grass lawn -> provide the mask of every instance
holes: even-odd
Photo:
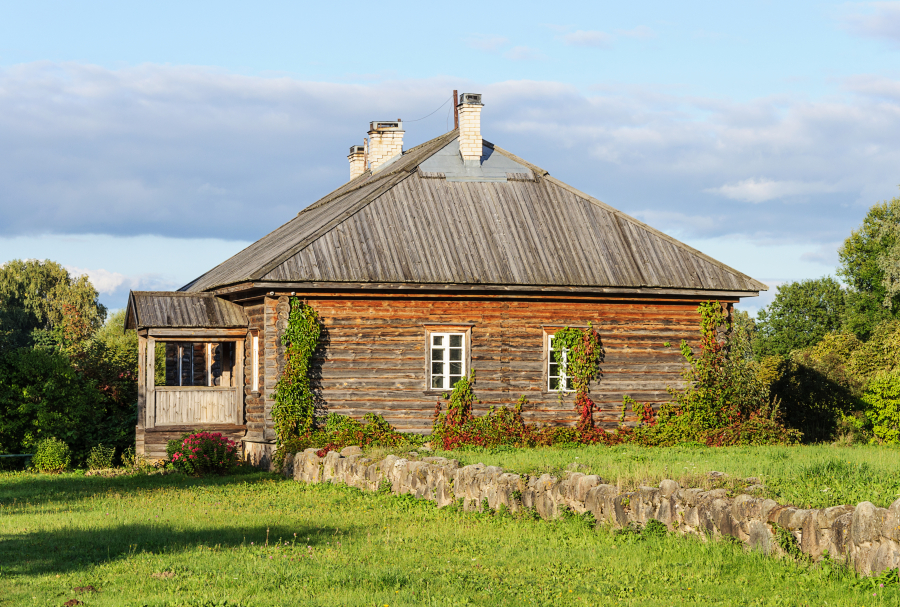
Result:
[[[624,445],[612,447],[605,446],[553,447],[529,449],[499,448],[492,450],[478,449],[434,453],[442,456],[456,459],[463,465],[481,462],[499,466],[510,472],[561,475],[570,470],[599,475],[607,482],[629,490],[641,485],[657,486],[664,477],[674,479],[684,487],[719,486],[730,483],[740,487],[746,477],[758,477],[766,487],[765,494],[782,504],[806,508],[818,508],[869,501],[881,507],[887,507],[900,496],[900,449],[880,446],[860,446],[842,447],[827,445],[708,448],[704,447],[682,447],[660,448]],[[731,478],[713,484],[706,474],[711,471],[725,472]],[[376,457],[381,453],[377,450],[372,455]]]
[[[900,605],[900,587],[880,588],[837,567],[812,567],[744,551],[739,545],[672,536],[650,537],[599,530],[577,517],[551,522],[434,508],[430,503],[325,485],[308,486],[263,473],[196,479],[180,475],[103,478],[69,474],[57,476],[10,473],[0,475],[0,605],[62,605],[75,597],[87,605],[328,605],[395,607],[409,605]]]

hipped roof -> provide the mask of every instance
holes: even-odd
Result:
[[[424,170],[443,165],[458,146],[455,130],[409,150],[376,172],[368,171],[301,211],[295,218],[185,286],[181,291],[202,292],[244,282],[368,283],[469,288],[484,287],[655,289],[728,292],[755,296],[766,285],[593,198],[550,176],[546,171],[485,141],[485,155],[499,155],[521,169],[481,179]]]

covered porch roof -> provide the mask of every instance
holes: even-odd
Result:
[[[242,329],[246,330],[249,324],[247,316],[240,306],[211,293],[153,292],[130,291],[126,314],[125,329],[147,330],[164,329],[210,330],[228,333],[234,332],[226,330]]]

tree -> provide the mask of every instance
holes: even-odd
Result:
[[[72,332],[77,329],[83,338],[99,329],[106,317],[106,309],[98,300],[98,294],[86,276],[73,278],[60,264],[47,260],[14,260],[0,266],[0,352],[37,343],[61,343],[67,333],[73,338]]]
[[[754,353],[759,358],[772,355],[788,356],[793,351],[815,345],[828,333],[837,331],[841,328],[844,316],[845,294],[839,283],[832,277],[809,279],[780,286],[772,304],[759,312],[756,325],[757,331],[754,341]]]
[[[900,259],[900,252],[897,248],[900,234],[897,227],[900,222],[900,198],[896,197],[891,200],[876,204],[870,209],[859,228],[853,231],[839,250],[840,266],[837,273],[845,282],[848,288],[844,318],[845,329],[853,332],[865,340],[877,324],[897,316],[900,311],[900,302],[894,296],[898,289],[891,287],[897,283],[897,274],[885,273],[885,268],[898,267],[891,260]]]

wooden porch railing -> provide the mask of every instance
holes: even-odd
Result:
[[[153,407],[147,407],[147,428],[172,425],[211,424],[243,424],[243,403],[236,387],[207,387],[155,386],[153,392]]]

